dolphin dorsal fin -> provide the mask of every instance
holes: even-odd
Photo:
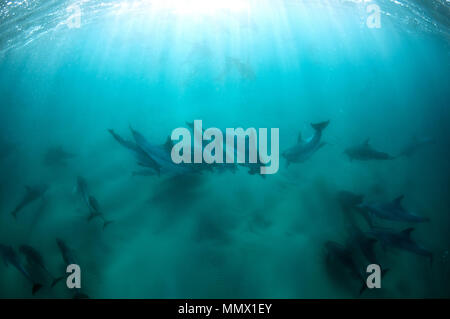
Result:
[[[393,200],[393,203],[398,206],[401,206],[402,201],[404,197],[404,195],[401,195],[399,196]]]
[[[169,153],[172,148],[174,144],[173,145],[173,141],[172,141],[170,136],[168,136],[164,145],[165,149],[169,151]]]
[[[193,121],[191,122],[185,121],[187,122],[185,122],[188,127],[193,130],[194,128],[194,122]]]
[[[402,231],[401,230],[401,234],[407,237],[407,238],[411,238],[410,237],[411,232],[415,229],[413,228],[408,228],[406,229]]]
[[[367,138],[363,143],[363,145],[368,146],[369,146],[370,142],[370,138]]]
[[[301,143],[302,141],[302,134],[300,131],[297,138],[297,143]]]

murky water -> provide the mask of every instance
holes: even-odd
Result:
[[[64,274],[66,265],[55,239],[62,239],[73,252],[82,272],[82,292],[93,298],[294,298],[449,297],[450,128],[449,44],[450,6],[445,0],[421,1],[244,1],[25,1],[3,1],[0,6],[0,179],[0,244],[13,247],[19,264],[26,269],[29,279],[9,262],[9,266],[0,265],[0,297],[32,298],[32,282],[44,285],[34,297],[49,298],[69,298],[73,296],[63,281],[50,288],[51,280]],[[248,167],[206,169],[197,174],[144,173],[133,152],[117,142],[108,129],[133,142],[130,125],[154,145],[163,145],[172,130],[198,118],[206,128],[279,128],[280,154],[298,143],[299,131],[303,142],[315,133],[310,124],[330,120],[321,137],[327,143],[302,163],[289,163],[280,155],[280,171],[272,175],[249,174]],[[356,227],[370,237],[371,229],[359,207],[348,207],[337,194],[343,190],[364,196],[364,203],[386,203],[403,194],[402,208],[431,221],[420,223],[386,220],[370,215],[375,226],[389,228],[394,233],[414,226],[411,239],[433,254],[433,259],[383,244],[378,238],[373,247],[378,263],[389,270],[382,279],[382,288],[359,293],[361,283],[324,243],[334,241],[356,261],[358,271],[365,276],[367,262],[351,240],[349,229]],[[388,160],[352,158],[344,151],[363,144],[368,138],[371,148],[394,158]],[[49,185],[45,193],[17,212],[15,219],[11,213],[27,192],[25,186]],[[87,221],[93,205],[76,191],[78,176],[82,176],[102,215]],[[48,272],[29,262],[19,249],[21,245],[30,245],[42,255]],[[103,229],[104,220],[114,221]]]

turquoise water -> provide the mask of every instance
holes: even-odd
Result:
[[[62,238],[75,253],[82,272],[82,291],[92,298],[270,298],[449,297],[450,134],[449,129],[449,2],[435,0],[424,6],[418,1],[371,1],[381,7],[380,28],[368,28],[367,4],[341,1],[193,1],[188,5],[175,1],[87,1],[2,1],[0,15],[0,164],[0,242],[17,250],[24,243],[40,251],[52,276],[61,276],[66,269],[55,239]],[[321,139],[328,143],[305,162],[287,165],[281,155],[279,173],[265,176],[251,175],[241,166],[236,172],[215,170],[187,176],[136,176],[132,173],[141,169],[132,154],[113,139],[108,128],[131,140],[130,125],[154,144],[163,144],[172,130],[196,119],[202,119],[204,127],[233,128],[279,128],[280,153],[295,144],[300,131],[305,139],[314,133],[309,123],[331,120]],[[400,230],[414,226],[413,238],[434,254],[432,266],[427,258],[375,244],[375,251],[382,265],[390,269],[382,281],[382,288],[358,295],[360,283],[355,279],[337,280],[332,271],[343,267],[327,263],[326,240],[346,244],[349,224],[356,222],[364,232],[370,228],[356,211],[349,220],[335,196],[342,189],[363,195],[367,201],[386,202],[404,193],[403,207],[432,221],[418,224],[376,219],[377,225]],[[15,267],[0,265],[0,297],[32,298],[30,283]],[[100,218],[88,222],[89,209],[74,189],[78,176],[83,176],[107,220],[115,221],[103,230]],[[386,161],[350,161],[343,151],[368,139],[373,147],[396,157]],[[26,185],[48,184],[46,195],[19,211],[16,221],[10,214],[24,195]],[[34,275],[45,286],[34,296],[42,298],[69,298],[74,294],[61,283],[50,289],[49,275]],[[434,140],[410,156],[398,156],[414,137]],[[66,10],[71,4],[80,9],[80,27],[67,24],[73,11]],[[48,160],[56,146],[75,156],[65,159]],[[33,270],[19,253],[20,262]]]

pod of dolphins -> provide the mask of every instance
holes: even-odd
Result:
[[[330,240],[323,244],[326,252],[326,266],[344,272],[361,284],[360,293],[365,290],[364,265],[370,263],[378,264],[378,257],[375,251],[375,246],[378,242],[383,249],[394,248],[429,258],[431,264],[433,256],[431,252],[412,239],[413,228],[407,228],[400,232],[376,225],[379,221],[418,223],[428,222],[428,218],[419,216],[405,208],[403,204],[403,195],[386,202],[370,202],[365,200],[365,196],[341,190],[336,196],[342,211],[351,221],[348,230],[348,239],[344,245]],[[259,169],[262,163],[228,164],[174,164],[170,155],[173,144],[169,137],[164,144],[153,144],[138,131],[130,127],[132,140],[127,140],[111,129],[108,130],[114,140],[132,155],[141,169],[133,172],[132,175],[148,176],[204,174],[206,172],[221,172],[229,170],[234,173],[239,166],[247,168],[250,175],[259,174]],[[53,288],[65,276],[54,276],[47,267],[41,253],[29,245],[22,245],[16,250],[11,245],[0,244],[0,254],[6,266],[11,265],[31,283],[31,292],[34,296],[44,285],[34,273],[41,272],[49,279]],[[308,160],[327,143],[322,140],[322,136],[330,121],[311,124],[314,134],[306,139],[299,135],[296,144],[281,153],[286,162],[286,170],[290,164],[302,163]],[[372,147],[368,139],[361,144],[347,148],[344,152],[351,161],[376,161],[391,160],[403,156],[411,156],[424,146],[433,143],[432,139],[415,139],[395,157]],[[85,206],[88,213],[86,221],[101,220],[104,230],[114,222],[107,219],[97,200],[89,191],[87,181],[79,175],[76,181],[75,191]],[[19,213],[30,204],[39,200],[45,200],[49,185],[25,186],[25,193],[22,199],[11,212],[14,220],[19,221]],[[64,165],[76,156],[58,147],[48,149],[44,159],[44,165]],[[58,248],[65,265],[78,263],[75,253],[63,239],[56,239],[55,248]],[[362,216],[367,223],[368,231],[362,231],[355,221],[355,216]],[[5,157],[15,149],[11,144],[5,146],[0,145],[0,155]],[[87,298],[88,296],[79,289],[74,289],[73,298]],[[382,275],[387,272],[389,268],[383,268]],[[192,129],[192,123],[186,123]]]

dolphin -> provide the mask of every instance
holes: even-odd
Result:
[[[375,248],[374,246],[377,240],[368,236],[360,229],[356,225],[352,225],[349,229],[349,237],[347,243],[349,247],[357,248],[359,250],[369,263],[374,264],[378,264],[375,252]]]
[[[411,239],[411,233],[415,228],[408,228],[402,231],[398,232],[386,229],[379,228],[375,228],[368,232],[368,235],[372,236],[378,240],[384,249],[387,247],[391,247],[410,252],[425,257],[430,258],[430,264],[432,264],[433,254],[428,250],[422,246],[418,244]]]
[[[42,256],[37,250],[30,246],[26,245],[22,245],[21,247],[20,245],[19,251],[26,257],[28,264],[39,267],[47,273],[48,275],[52,280],[52,282],[51,287],[52,287],[64,277],[55,278],[48,269],[45,265],[44,260]]]
[[[105,219],[104,215],[101,211],[98,202],[94,196],[89,195],[88,200],[88,205],[90,213],[88,217],[88,222],[97,217],[103,220],[103,228],[104,229],[114,221],[109,221]]]
[[[291,163],[300,163],[305,161],[311,157],[314,153],[327,143],[321,141],[322,131],[329,125],[329,120],[323,122],[312,124],[311,125],[315,132],[311,138],[307,139],[303,139],[300,132],[297,140],[297,144],[283,152],[282,155],[287,161],[287,167]]]
[[[11,246],[7,246],[2,244],[0,244],[0,254],[2,257],[7,267],[10,264],[14,266],[20,273],[24,275],[24,277],[32,283],[32,293],[33,295],[42,288],[42,284],[38,283],[34,280],[30,274],[24,267],[20,261],[19,255],[16,252]]]
[[[363,203],[364,195],[358,194],[353,193],[348,191],[339,191],[337,194],[337,199],[342,210],[349,219],[353,220],[351,213],[356,212],[361,214],[371,228],[373,224],[372,221],[368,213],[364,210],[358,206]]]
[[[206,166],[201,164],[195,164],[187,165],[183,163],[179,164],[173,163],[169,149],[171,146],[168,141],[161,145],[150,144],[147,139],[139,132],[131,127],[130,128],[134,141],[129,141],[122,138],[112,130],[108,130],[120,144],[133,152],[138,162],[138,165],[150,170],[154,170],[159,177],[163,173],[179,175],[194,173],[201,171]]]
[[[49,148],[46,152],[44,156],[44,161],[43,159],[44,164],[49,166],[52,165],[66,165],[66,161],[75,157],[75,154],[70,153],[66,151],[60,146],[56,146],[56,147]]]
[[[364,281],[360,271],[356,265],[353,258],[352,251],[346,247],[336,242],[332,241],[328,241],[324,244],[327,251],[327,261],[337,261],[347,269],[351,276],[357,279]]]
[[[78,264],[77,261],[77,259],[73,250],[69,248],[65,242],[61,239],[57,238],[56,241],[59,249],[63,258],[65,264],[67,265],[74,264]]]
[[[348,148],[343,152],[349,157],[350,161],[355,160],[365,161],[374,160],[389,160],[394,159],[394,157],[384,152],[378,151],[373,148],[370,144],[367,138],[362,144]]]
[[[357,208],[357,206],[363,202],[364,195],[352,193],[352,192],[343,190],[345,191],[339,191],[337,194],[337,198],[340,205],[343,210],[348,210],[352,209]]]
[[[132,152],[136,159],[138,164],[139,165],[148,169],[153,170],[157,173],[158,177],[161,172],[161,166],[148,154],[138,146],[135,142],[124,139],[120,136],[113,130],[109,128],[109,132],[118,143],[127,149]]]
[[[363,203],[364,195],[358,194],[353,193],[348,191],[339,191],[336,196],[338,202],[341,207],[342,211],[349,220],[353,223],[355,222],[353,215],[354,212],[360,213],[364,218],[371,228],[372,226],[372,221],[368,213],[362,209],[357,206]]]
[[[426,222],[430,220],[429,218],[419,216],[405,210],[402,205],[402,201],[405,195],[401,195],[396,198],[390,202],[384,203],[363,203],[357,206],[366,211],[371,216],[375,216],[381,219],[396,221],[413,222],[417,223],[422,222]]]
[[[407,145],[405,147],[400,153],[398,156],[410,157],[416,153],[419,150],[425,147],[425,146],[433,144],[436,141],[432,138],[420,138],[414,137],[411,142]]]
[[[340,244],[333,241],[328,241],[324,244],[327,251],[327,263],[335,262],[342,267],[348,272],[350,276],[360,282],[361,286],[359,292],[360,295],[366,290],[367,286],[366,281],[362,273],[354,255],[354,245],[356,244],[366,258],[372,260],[376,260],[374,251],[373,250],[373,242],[365,239],[363,243],[356,242],[348,242],[349,245],[344,246]],[[390,270],[388,269],[383,269],[381,273],[382,278]],[[354,238],[357,241],[362,239],[361,235],[357,233]]]
[[[103,228],[104,230],[110,223],[111,225],[112,221],[107,221],[104,216],[99,207],[99,205],[95,197],[91,196],[89,193],[87,183],[83,177],[79,176],[77,178],[77,183],[75,189],[77,193],[88,207],[89,211],[88,222],[97,217],[102,219],[104,223]]]
[[[26,192],[23,198],[16,207],[11,213],[11,215],[15,218],[17,218],[17,214],[25,207],[36,200],[43,197],[43,196],[46,192],[48,190],[48,186],[46,185],[39,185],[37,186],[25,186],[26,190]]]
[[[156,145],[151,143],[139,132],[131,127],[130,128],[131,132],[136,144],[140,150],[144,152],[149,158],[152,158],[159,168],[165,172],[171,173],[177,175],[181,175],[194,173],[198,173],[202,167],[203,169],[205,165],[193,165],[183,163],[175,164],[172,160],[170,152],[167,152],[166,144],[160,145]]]
[[[78,176],[77,178],[77,182],[75,187],[75,191],[81,198],[84,203],[89,206],[89,195],[87,183],[85,179],[81,176]]]
[[[360,294],[364,291],[366,287],[366,283],[364,278],[360,270],[355,261],[353,253],[351,249],[333,241],[327,241],[325,244],[325,248],[327,252],[326,258],[327,264],[334,263],[341,267],[343,267],[350,276],[355,279],[362,283],[360,290]]]

